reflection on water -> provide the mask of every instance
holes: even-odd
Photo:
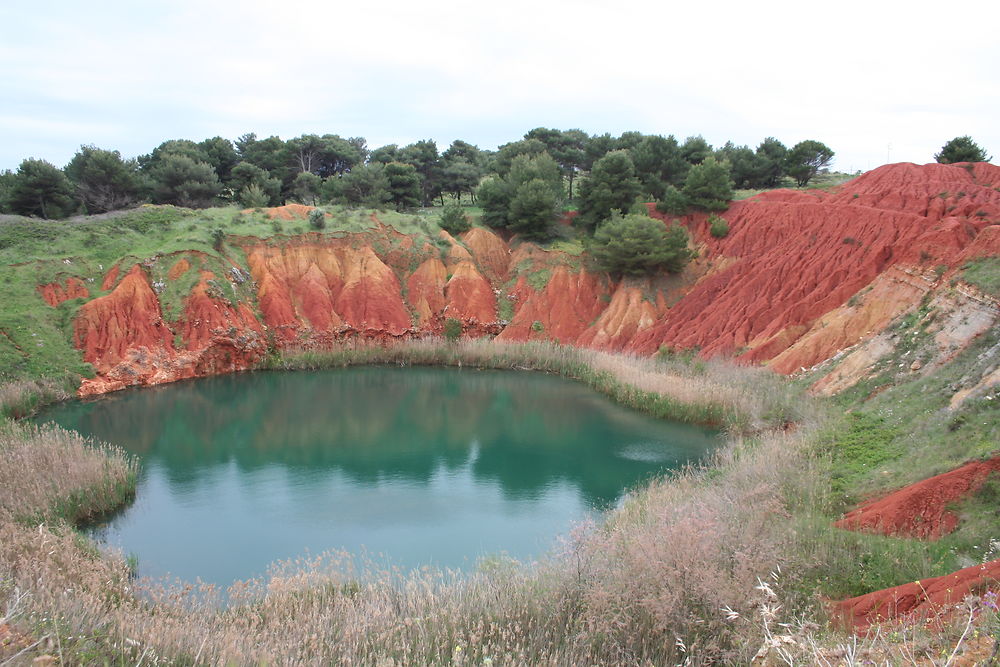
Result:
[[[262,573],[272,560],[335,548],[383,553],[395,563],[408,567],[426,563],[466,567],[482,554],[505,552],[522,559],[544,552],[553,536],[607,505],[648,476],[697,458],[718,442],[715,433],[701,428],[663,422],[623,409],[578,383],[543,374],[447,369],[357,368],[309,373],[262,373],[226,376],[114,394],[101,400],[61,405],[41,417],[119,445],[140,457],[143,465],[136,503],[96,531],[108,542],[138,556],[141,574],[170,574],[224,584]]]

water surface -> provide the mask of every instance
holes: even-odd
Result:
[[[140,575],[169,575],[221,584],[262,575],[270,562],[333,549],[367,552],[406,568],[429,564],[448,567],[472,567],[480,556],[504,553],[522,560],[540,556],[575,522],[597,514],[649,476],[698,458],[719,442],[712,430],[657,420],[623,408],[577,382],[538,373],[422,368],[368,367],[314,372],[238,374],[116,393],[98,400],[59,405],[40,417],[118,445],[138,456],[142,464],[136,502],[93,531],[100,539],[138,557]]]

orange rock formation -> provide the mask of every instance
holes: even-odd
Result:
[[[43,285],[39,285],[37,289],[44,299],[50,306],[55,307],[67,300],[78,298],[88,298],[90,295],[89,291],[81,280],[76,277],[68,277],[64,284],[57,281]]]

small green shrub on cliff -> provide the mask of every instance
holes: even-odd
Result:
[[[723,238],[727,236],[730,229],[727,220],[713,213],[709,215],[708,220],[710,227],[710,234],[715,238]]]
[[[223,229],[217,228],[212,231],[212,245],[215,250],[220,251],[222,250],[223,245],[225,237],[225,233]]]
[[[463,329],[461,321],[455,318],[446,318],[444,325],[443,333],[447,341],[453,342],[457,341],[461,335]]]
[[[310,211],[308,218],[310,227],[316,230],[323,230],[326,226],[326,217],[325,212],[321,209],[317,208]]]

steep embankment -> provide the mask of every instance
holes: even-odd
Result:
[[[723,265],[692,287],[691,291],[654,326],[636,336],[625,349],[649,354],[660,346],[699,347],[704,354],[737,354],[742,361],[765,362],[784,374],[811,367],[884,328],[892,319],[913,306],[966,258],[1000,252],[996,230],[978,238],[1000,218],[1000,168],[985,163],[971,166],[898,164],[879,168],[841,186],[836,193],[773,191],[733,205],[724,215],[731,227],[728,237],[712,240],[706,219],[698,218],[690,222],[709,259]],[[869,295],[861,304],[851,302],[854,295]]]
[[[202,271],[196,284],[186,299],[182,316],[172,328],[163,319],[160,301],[142,267],[138,264],[133,266],[112,291],[83,305],[74,323],[74,342],[97,373],[96,378],[85,380],[78,391],[82,395],[99,394],[137,384],[153,384],[250,368],[262,359],[266,351],[263,329],[247,304],[232,304],[209,292],[209,283],[216,277],[211,272]]]
[[[564,244],[547,249],[476,227],[458,238],[406,235],[382,223],[375,214],[356,222],[359,231],[324,230],[262,237],[229,236],[232,251],[222,259],[233,268],[196,281],[179,260],[167,274],[156,267],[157,258],[120,258],[105,276],[68,275],[37,287],[38,295],[54,308],[70,298],[84,301],[75,317],[74,342],[98,375],[81,390],[90,393],[248,367],[261,357],[266,342],[281,347],[324,347],[352,337],[379,341],[441,333],[445,319],[458,319],[467,336],[496,335],[499,340],[545,339],[594,348],[652,354],[662,347],[699,349],[702,355],[730,355],[789,374],[835,357],[839,363],[815,383],[817,392],[833,393],[854,385],[893,345],[882,332],[902,314],[929,298],[951,319],[939,328],[941,360],[955,354],[997,320],[996,302],[961,282],[960,266],[976,257],[1000,254],[1000,169],[991,165],[896,165],[879,168],[841,186],[836,192],[776,190],[736,203],[724,215],[731,229],[726,238],[712,238],[704,214],[684,218],[701,255],[679,276],[622,281],[591,271],[580,248]],[[311,208],[295,205],[263,212],[272,225],[303,223]],[[179,290],[184,310],[163,311],[158,296]],[[88,281],[108,293],[95,295]],[[237,289],[247,275],[253,282]]]

